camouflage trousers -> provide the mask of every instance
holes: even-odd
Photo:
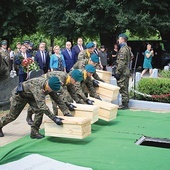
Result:
[[[11,104],[10,105],[10,110],[8,114],[4,116],[0,119],[0,127],[3,127],[16,119],[20,114],[28,102],[28,104],[29,104],[36,115],[36,119],[34,121],[33,126],[32,124],[31,128],[34,129],[38,130],[42,122],[42,118],[43,112],[38,108],[36,103],[34,99],[27,99],[20,96],[20,94],[13,94],[11,98],[10,99]]]
[[[127,76],[122,76],[121,76],[119,81],[118,79],[118,83],[117,81],[119,88],[120,86],[120,90],[119,91],[122,96],[122,104],[124,105],[128,105],[129,101],[129,94],[128,90],[129,82],[129,77]]]
[[[63,101],[65,103],[73,103],[73,100],[68,92],[66,88],[63,88],[62,92],[61,93],[60,97]],[[54,115],[58,116],[58,108],[60,108],[60,109],[63,113],[63,114],[67,113],[67,110],[58,104],[50,97],[52,104],[53,111]],[[32,118],[32,116],[34,113],[31,107],[29,107],[27,111],[27,116],[28,118]],[[38,121],[40,121],[43,119],[39,116],[41,115],[35,115],[36,116],[33,118],[37,119],[41,119]],[[42,116],[43,118],[43,113]]]

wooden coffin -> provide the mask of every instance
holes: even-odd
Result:
[[[87,117],[91,119],[91,122],[92,124],[96,122],[97,120],[98,122],[98,115],[99,107],[95,105],[80,104],[74,103],[73,104],[75,107],[76,105],[75,111],[72,111],[71,114],[75,117]],[[60,110],[59,111],[59,115],[63,115]]]
[[[45,132],[45,136],[61,137],[68,138],[73,138],[82,139],[90,135],[91,133],[91,120],[89,118],[85,117],[74,117],[58,116],[61,117],[65,120],[61,121],[63,122],[63,125],[58,125],[51,120],[45,120],[44,125]]]
[[[110,84],[102,82],[99,81],[99,87],[96,87],[96,91],[98,95],[99,94],[101,98],[103,98],[110,101],[115,100],[116,100],[118,95],[119,91],[120,88],[117,86]]]
[[[91,123],[96,123],[94,122],[98,121],[98,115],[99,107],[94,105],[79,104],[75,103],[74,104],[77,108],[74,109],[76,110],[71,113],[76,117],[87,117],[91,119]]]
[[[100,70],[96,69],[96,73],[98,74],[100,78],[104,80],[106,83],[110,83],[111,78],[112,74],[111,72],[107,71]]]
[[[110,121],[116,118],[118,109],[119,106],[108,102],[99,100],[91,97],[89,97],[89,99],[94,101],[94,105],[98,106],[99,108],[99,113],[98,111],[99,115],[99,119],[105,120],[106,121]]]

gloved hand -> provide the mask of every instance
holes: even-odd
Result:
[[[84,101],[81,99],[79,100],[75,103],[84,104]]]
[[[101,96],[98,96],[94,98],[101,100],[103,100],[99,97]]]
[[[89,99],[87,99],[86,102],[87,104],[92,105],[93,105],[94,101]]]
[[[99,87],[99,81],[98,81],[94,79],[93,82],[93,86],[95,87]]]
[[[64,114],[64,116],[71,117],[73,117],[73,115],[69,113],[65,113],[67,114]]]
[[[106,82],[104,80],[100,79],[101,82]]]
[[[72,104],[66,104],[69,110],[71,111],[75,111],[76,106],[75,106]]]
[[[114,76],[118,82],[119,78],[120,80],[120,75],[119,74],[115,74]]]
[[[55,117],[54,116],[53,121],[58,125],[62,125],[62,123],[63,125],[62,120],[65,120],[63,118]]]

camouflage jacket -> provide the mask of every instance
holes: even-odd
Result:
[[[75,86],[68,81],[67,81],[69,76],[70,75],[62,71],[51,71],[53,72],[49,72],[41,76],[45,77],[44,76],[47,78],[50,78],[52,76],[57,76],[59,79],[62,85],[62,88],[57,92],[60,93],[60,96],[63,101],[68,104],[72,103],[74,99],[75,102],[79,102],[79,99],[77,95],[75,90]]]
[[[84,50],[80,52],[78,56],[78,60],[73,66],[71,70],[75,69],[79,69],[83,70],[86,64],[88,64],[89,58],[90,58],[90,54],[85,50]]]
[[[5,79],[9,77],[10,65],[10,57],[8,51],[4,51],[4,50],[0,48],[0,80],[1,80]]]
[[[73,66],[71,70],[76,69],[84,70],[85,69],[85,65],[89,64],[90,53],[89,55],[86,50],[84,50],[80,52],[78,56],[78,60]],[[96,72],[93,74],[93,78],[100,81],[103,81]],[[98,66],[97,64],[96,69]]]
[[[118,50],[117,59],[117,65],[116,74],[127,76],[130,76],[129,64],[131,59],[130,48],[126,45],[122,47],[121,47],[119,51]]]
[[[36,102],[37,106],[37,108],[47,115],[49,118],[53,119],[55,116],[49,109],[45,102],[46,96],[47,95],[49,94],[50,96],[58,105],[63,106],[63,101],[58,97],[56,92],[52,92],[48,93],[44,92],[45,86],[48,80],[48,79],[42,77],[38,77],[38,78],[31,79],[24,82],[23,83],[23,91],[19,93],[21,97],[27,99],[31,102]],[[13,95],[15,95],[16,89],[16,87],[13,91]]]
[[[91,97],[97,98],[100,96],[98,96],[94,87],[92,81],[91,77],[89,77],[87,76],[85,71],[82,71],[83,75],[83,81],[81,83],[77,83],[76,86],[76,92],[85,102],[87,99],[87,97],[85,95],[86,92],[89,92]]]

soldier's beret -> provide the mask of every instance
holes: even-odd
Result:
[[[32,48],[33,46],[35,45],[31,42],[29,43]]]
[[[87,49],[89,49],[96,46],[95,45],[93,42],[89,42],[86,46]]]
[[[58,77],[53,76],[49,78],[51,79],[48,80],[48,84],[50,88],[54,91],[58,91],[60,88],[61,84]]]
[[[21,44],[21,42],[17,42],[16,45]]]
[[[125,39],[126,40],[128,40],[128,38],[126,34],[123,33],[121,34],[117,37],[121,37]]]
[[[91,59],[94,63],[98,63],[99,61],[99,57],[95,54],[93,54],[91,55]]]
[[[71,73],[71,77],[77,82],[81,82],[83,80],[83,76],[81,71],[77,69],[73,70]]]
[[[26,40],[22,43],[29,44],[30,42],[30,40]]]
[[[1,43],[1,45],[7,45],[7,41],[6,40],[2,40]]]
[[[90,73],[94,73],[96,69],[95,68],[93,65],[89,64],[88,63],[85,67],[85,70]]]

